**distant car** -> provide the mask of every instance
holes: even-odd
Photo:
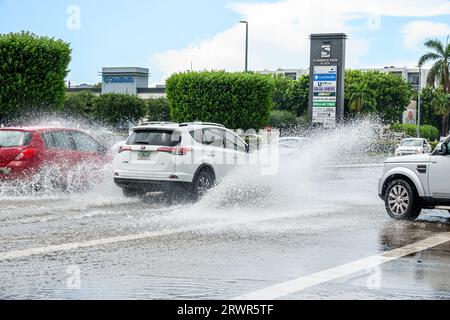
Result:
[[[426,139],[420,138],[406,138],[408,139],[403,139],[400,144],[396,149],[395,152],[395,156],[402,156],[418,154],[426,154],[431,153],[432,149],[431,146]]]
[[[296,149],[304,147],[309,141],[309,139],[304,137],[283,137],[278,139],[275,143],[277,143],[278,144],[280,148],[290,148],[288,149],[296,148]]]
[[[65,128],[44,128],[26,127],[24,128],[4,128],[0,129],[0,181],[8,181],[25,180],[30,179],[44,170],[50,168],[49,172],[55,174],[54,178],[59,185],[63,185],[64,179],[59,175],[68,173],[76,166],[82,163],[88,162],[94,165],[102,165],[111,160],[107,153],[107,149],[88,134],[80,130]]]

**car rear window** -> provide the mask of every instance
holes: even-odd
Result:
[[[164,146],[173,147],[178,145],[181,141],[181,136],[179,132],[170,130],[163,130],[148,129],[144,130],[138,130],[134,131],[128,140],[126,145],[145,145]]]
[[[32,134],[29,132],[19,131],[5,130],[1,130],[0,133],[0,147],[14,147],[25,146],[31,143],[32,138]]]

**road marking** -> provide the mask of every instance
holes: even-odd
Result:
[[[188,232],[195,232],[203,230],[207,231],[212,229],[213,230],[224,227],[249,223],[259,223],[291,217],[291,215],[288,211],[288,214],[276,214],[265,218],[257,217],[238,219],[240,220],[220,223],[214,223],[199,225],[194,226],[196,227],[187,227],[151,232],[104,238],[54,245],[43,247],[26,249],[7,252],[0,252],[0,261],[24,258],[32,256],[58,252],[74,250],[80,248],[84,248],[110,244],[131,241],[135,241]],[[315,214],[319,210],[323,212],[331,209],[329,208],[315,208],[304,213]]]
[[[80,248],[84,248],[115,243],[123,242],[140,240],[157,237],[171,235],[184,232],[192,231],[192,229],[184,228],[177,229],[155,232],[147,232],[139,234],[121,236],[97,239],[85,241],[43,247],[0,253],[0,261],[18,259],[36,255],[48,254],[49,253],[74,250]]]
[[[238,297],[232,298],[232,300],[275,300],[320,284],[322,284],[358,272],[370,269],[388,262],[443,244],[450,241],[450,232],[435,235],[426,239],[404,247],[385,252],[385,253],[369,257],[336,267],[292,280],[264,288]]]

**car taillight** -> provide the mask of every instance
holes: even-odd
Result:
[[[192,148],[188,147],[163,147],[156,150],[159,152],[164,152],[169,153],[175,155],[185,155],[189,152],[192,151]]]
[[[127,151],[131,151],[132,150],[131,146],[120,146],[119,150],[119,154],[120,153]]]
[[[33,148],[29,148],[31,149],[26,149],[21,152],[15,159],[15,161],[23,161],[28,160],[34,157],[38,154],[38,150]]]

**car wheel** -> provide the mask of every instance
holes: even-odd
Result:
[[[214,185],[215,183],[215,178],[214,174],[211,169],[207,168],[206,168],[204,169],[203,169],[198,173],[194,179],[192,187],[192,192],[195,199],[197,200],[204,196]]]
[[[385,201],[385,205],[387,212],[391,218],[398,220],[415,220],[419,216],[422,209],[419,199],[418,195],[408,182],[404,180],[395,180],[389,184],[386,192]]]

